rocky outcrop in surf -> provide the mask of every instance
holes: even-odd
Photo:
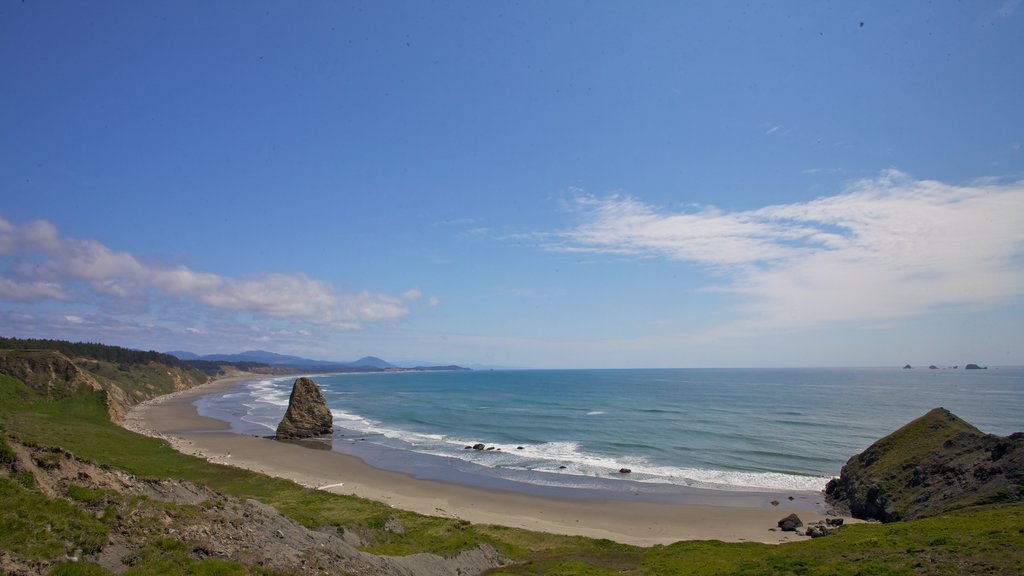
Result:
[[[826,488],[826,499],[840,511],[847,511],[854,517],[889,522],[931,516],[954,509],[976,505],[1024,500],[1024,434],[1018,433],[1005,437],[986,434],[943,408],[936,408],[875,443],[866,450],[850,459],[842,469],[840,477],[829,482]]]
[[[333,433],[333,419],[321,389],[309,378],[301,377],[296,379],[290,396],[287,410],[276,431],[276,439],[297,439],[308,438]]]

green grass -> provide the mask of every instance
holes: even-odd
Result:
[[[997,506],[967,510],[913,522],[845,526],[836,536],[775,546],[749,543],[687,542],[642,549],[605,540],[546,534],[496,526],[469,525],[463,522],[399,511],[380,503],[303,488],[291,482],[208,462],[173,451],[161,442],[126,431],[108,421],[100,393],[82,392],[54,401],[42,398],[17,381],[0,375],[0,428],[29,444],[65,447],[81,458],[112,465],[140,477],[175,477],[207,485],[219,491],[268,503],[308,527],[334,526],[357,531],[368,540],[367,551],[395,556],[426,551],[448,556],[486,541],[514,560],[514,565],[491,573],[513,575],[563,574],[567,575],[656,574],[814,575],[899,574],[951,575],[967,573],[1024,574],[1024,506]],[[63,537],[85,550],[101,545],[107,525],[77,512],[73,503],[49,500],[12,477],[1,479],[0,510],[33,509],[30,516],[0,512],[0,547],[28,558],[60,559],[67,551],[55,548]],[[212,560],[195,561],[174,540],[149,542],[128,574],[265,574],[254,569]],[[96,506],[121,495],[72,485],[69,492],[70,500]],[[53,574],[101,574],[87,564],[61,564]],[[382,528],[394,516],[404,527],[402,535]],[[0,441],[0,464],[11,461],[10,447]],[[15,536],[19,531],[36,537]]]
[[[38,491],[9,478],[0,478],[0,535],[0,548],[23,557],[44,559],[61,558],[81,550],[86,553],[96,552],[106,541],[108,529],[105,524],[85,514],[80,508],[64,501],[48,499]],[[71,542],[70,547],[65,546],[64,542]]]
[[[159,539],[150,543],[137,553],[131,560],[132,566],[121,575],[126,576],[246,576],[250,575],[269,576],[288,576],[292,573],[243,566],[235,563],[209,558],[197,560],[190,556],[191,548],[182,542],[171,539]],[[56,565],[49,576],[113,576],[114,573],[92,563],[66,562]]]
[[[627,573],[635,575],[685,574],[696,576],[727,575],[792,575],[823,576],[827,575],[920,574],[938,576],[968,574],[1024,574],[1024,506],[993,508],[889,525],[865,524],[844,527],[836,536],[775,546],[755,543],[731,544],[705,541],[685,542],[643,549],[609,544],[603,550],[586,547],[576,550],[563,550],[531,555],[527,560],[509,568],[493,571],[494,575],[528,575],[557,574],[569,576],[609,575]]]
[[[213,464],[201,459],[176,452],[160,441],[130,432],[108,421],[100,392],[80,391],[73,396],[52,401],[40,397],[19,382],[0,375],[0,428],[14,432],[24,443],[45,446],[60,446],[85,459],[114,466],[136,476],[153,478],[172,477],[192,481],[235,496],[255,499],[270,505],[308,527],[336,526],[359,531],[369,542],[366,551],[396,555],[404,555],[428,551],[443,554],[452,554],[476,546],[478,542],[490,542],[501,550],[507,546],[457,522],[396,510],[382,503],[308,489],[287,480],[277,479],[233,467]],[[383,530],[384,523],[394,515],[406,527],[402,535]]]

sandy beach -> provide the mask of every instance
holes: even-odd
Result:
[[[693,490],[692,503],[670,504],[612,499],[563,499],[499,490],[490,490],[415,478],[407,475],[374,468],[353,456],[229,432],[229,424],[199,415],[193,403],[202,396],[223,391],[253,376],[240,376],[221,379],[196,388],[156,398],[133,408],[121,424],[131,430],[166,440],[174,449],[219,463],[231,465],[290,480],[309,487],[376,500],[397,508],[429,515],[457,518],[475,523],[500,525],[553,533],[603,538],[623,543],[646,546],[690,540],[779,543],[804,538],[793,533],[774,530],[778,520],[794,512],[807,524],[824,518],[809,505],[790,502],[783,491],[774,496],[780,505],[772,505],[772,495],[766,495],[758,505],[750,505],[751,498],[735,494],[736,503],[730,503],[730,492]]]

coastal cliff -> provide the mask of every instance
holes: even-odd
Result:
[[[127,393],[119,386],[101,383],[99,379],[81,368],[60,352],[45,350],[0,350],[0,373],[18,379],[37,392],[48,398],[59,399],[71,396],[83,389],[104,393],[104,402],[111,420],[120,421],[129,407],[135,404]]]
[[[286,412],[276,431],[277,439],[297,439],[308,438],[333,433],[333,417],[327,405],[321,389],[309,378],[301,377],[295,380]]]
[[[170,392],[187,389],[205,382],[210,378],[198,370],[166,365],[155,361],[135,362],[129,361],[115,362],[84,356],[70,357],[56,349],[0,349],[0,373],[15,378],[46,398],[57,400],[69,397],[85,390],[101,393],[110,419],[115,422],[120,422],[129,409],[140,402]]]
[[[986,434],[943,408],[936,408],[873,444],[865,451],[851,458],[842,469],[840,477],[829,482],[826,488],[826,499],[840,511],[847,511],[854,517],[889,522],[927,517],[970,506],[1003,502],[1019,502],[1024,500],[1024,434],[1018,433],[1005,437]]]

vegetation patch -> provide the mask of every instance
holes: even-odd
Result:
[[[10,479],[0,478],[0,530],[0,548],[18,556],[34,560],[44,560],[59,559],[79,553],[94,553],[107,542],[108,527],[72,504],[60,500],[48,499],[39,492],[28,488]]]

